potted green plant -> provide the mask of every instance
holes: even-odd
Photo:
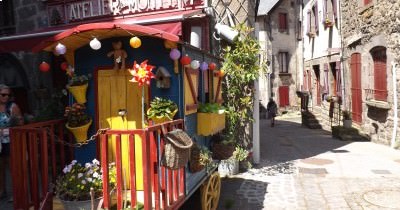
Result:
[[[147,111],[147,117],[152,120],[156,124],[165,122],[166,121],[173,120],[173,118],[178,111],[178,107],[176,103],[171,100],[163,98],[157,97],[155,97],[150,103],[150,107]]]
[[[351,112],[347,110],[343,110],[342,112],[343,120],[343,127],[347,128],[351,128],[352,126]]]
[[[70,106],[66,106],[64,115],[67,119],[66,127],[72,132],[78,142],[82,142],[86,140],[87,138],[87,132],[92,122],[92,120],[86,113],[86,109],[85,105],[77,103],[75,103]]]
[[[96,209],[99,202],[103,194],[103,179],[102,175],[103,171],[98,160],[94,159],[91,163],[87,163],[83,165],[74,160],[68,165],[63,169],[63,174],[58,177],[56,181],[55,188],[55,192],[56,196],[60,199],[64,206],[64,209],[68,210],[77,209],[92,209],[91,204],[93,197]],[[116,172],[115,163],[110,163],[108,167],[109,167],[109,183],[111,189],[115,187],[116,183]]]

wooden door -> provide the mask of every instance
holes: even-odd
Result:
[[[289,86],[280,86],[278,90],[279,94],[279,107],[282,107],[289,106]]]
[[[352,117],[353,121],[357,123],[361,123],[362,119],[361,112],[362,114],[362,102],[361,81],[361,54],[357,53],[353,53],[351,57],[351,61],[350,65],[351,69],[351,80],[352,106]]]
[[[320,76],[320,72],[319,65],[315,66],[313,66],[315,76],[316,86],[316,96],[317,94],[316,99],[317,100],[316,103],[319,107],[321,104],[322,99],[321,98]]]
[[[142,107],[141,103],[142,89],[138,87],[137,83],[132,83],[128,81],[131,77],[128,71],[114,70],[98,70],[98,85],[97,89],[98,101],[98,128],[106,128],[127,130],[128,129],[138,129],[142,128]],[[140,137],[136,136],[135,141],[136,179],[136,185],[138,190],[144,189],[143,188],[142,147]],[[121,144],[123,171],[127,186],[129,186],[129,166],[128,161],[129,157],[127,136],[121,136],[122,144]],[[114,140],[109,143],[109,149],[108,153],[110,162],[115,161],[115,151],[116,145]],[[127,111],[125,116],[118,115],[119,110],[125,110]]]

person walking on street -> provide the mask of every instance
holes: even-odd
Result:
[[[11,96],[11,89],[7,86],[3,84],[0,84],[0,144],[0,199],[3,199],[7,197],[6,188],[6,170],[9,165],[10,150],[10,146],[9,127],[23,124],[23,119],[19,107],[14,103],[10,100]]]
[[[270,98],[268,103],[267,105],[268,119],[271,119],[271,127],[274,127],[276,114],[277,114],[277,105],[273,99],[274,98]]]

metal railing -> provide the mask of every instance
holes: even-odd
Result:
[[[386,90],[369,89],[368,89],[365,89],[365,99],[368,100],[374,100],[383,101],[387,101],[388,91]]]

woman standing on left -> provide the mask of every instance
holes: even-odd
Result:
[[[6,180],[5,182],[6,174],[6,170],[9,165],[10,150],[10,146],[9,127],[23,124],[23,120],[20,109],[16,104],[11,101],[11,90],[7,85],[0,84],[0,140],[1,144],[0,149],[0,199],[3,199],[7,197],[6,190]]]

